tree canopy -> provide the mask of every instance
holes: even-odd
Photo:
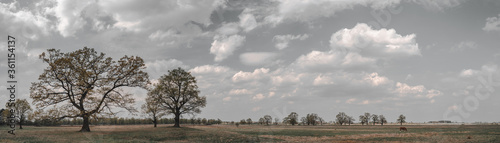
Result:
[[[159,103],[160,106],[164,109],[167,114],[174,114],[175,118],[175,122],[174,127],[180,127],[179,121],[181,114],[189,114],[200,113],[202,108],[206,106],[206,97],[203,96],[199,96],[200,90],[199,92],[197,84],[195,77],[188,72],[181,68],[176,69],[168,71],[168,75],[164,75],[160,77],[157,84],[155,84],[153,89],[150,89],[148,95]]]
[[[402,123],[406,123],[406,117],[402,114],[398,117],[397,122],[400,123],[402,126]]]
[[[19,129],[23,129],[22,125],[25,121],[28,114],[28,113],[32,111],[32,109],[30,105],[26,99],[19,99],[15,101],[14,104],[12,104],[6,103],[6,107],[9,108],[14,109],[14,116],[18,118],[17,119],[19,124]],[[1,115],[1,111],[0,113]]]
[[[101,113],[114,114],[112,107],[120,107],[132,112],[136,111],[132,106],[134,102],[134,98],[130,94],[123,92],[122,87],[144,87],[149,83],[148,74],[144,71],[145,67],[143,59],[137,56],[125,56],[114,62],[111,57],[106,57],[104,53],[99,53],[93,49],[85,47],[76,51],[65,53],[55,49],[49,49],[38,57],[48,64],[48,66],[39,77],[39,82],[33,82],[30,91],[30,96],[37,108],[41,108],[52,107],[51,116],[56,119],[71,118],[81,117],[85,121],[80,131],[85,132],[90,131],[89,122],[89,118]]]
[[[161,108],[160,103],[159,101],[149,96],[146,99],[146,103],[141,106],[142,112],[146,114],[146,115],[150,117],[154,125],[154,127],[157,127],[158,119],[159,118],[166,115],[163,109]]]

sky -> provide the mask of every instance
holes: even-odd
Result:
[[[314,112],[327,121],[333,121],[340,111],[358,120],[358,116],[367,112],[385,116],[389,122],[396,122],[396,118],[401,114],[405,115],[408,122],[423,122],[439,120],[448,120],[462,122],[500,122],[500,116],[500,90],[500,1],[495,0],[388,0],[257,0],[253,1],[235,0],[169,0],[165,1],[147,0],[98,0],[80,1],[58,0],[0,0],[0,35],[4,37],[1,43],[0,71],[6,76],[0,76],[1,86],[0,106],[8,100],[7,82],[7,35],[16,37],[17,98],[32,101],[29,97],[31,83],[38,81],[38,77],[48,65],[37,57],[51,47],[68,53],[86,47],[93,48],[116,60],[125,55],[139,56],[144,58],[150,78],[153,82],[161,76],[178,67],[184,68],[197,78],[200,95],[207,97],[207,106],[195,117],[220,119],[226,121],[235,121],[251,118],[255,121],[267,114],[282,119],[293,111],[301,117]],[[135,97],[137,109],[143,104],[148,91],[138,88],[125,88]],[[122,117],[145,117],[121,112]],[[183,118],[192,118],[190,114]]]

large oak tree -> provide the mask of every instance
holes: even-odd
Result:
[[[195,77],[181,68],[180,68],[169,71],[168,75],[164,75],[160,77],[157,84],[154,85],[154,88],[149,91],[148,95],[155,99],[166,112],[168,114],[174,114],[174,118],[175,122],[174,127],[179,127],[180,117],[183,114],[189,114],[200,113],[202,108],[206,106],[206,97],[202,96],[199,96],[200,90],[199,92],[197,84]]]
[[[76,51],[65,53],[55,49],[49,49],[39,56],[48,66],[39,77],[39,82],[32,82],[30,97],[33,99],[33,103],[39,108],[54,107],[50,111],[54,119],[73,118],[83,117],[83,125],[80,132],[89,132],[90,117],[96,117],[96,114],[107,113],[114,114],[113,107],[120,107],[132,112],[136,111],[132,106],[134,99],[131,95],[123,92],[122,87],[144,87],[149,83],[148,74],[144,71],[145,65],[142,58],[135,56],[125,56],[114,62],[111,57],[105,57],[105,53],[97,53],[94,49],[85,47]]]

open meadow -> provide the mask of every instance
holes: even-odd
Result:
[[[37,127],[27,126],[22,130],[16,130],[16,136],[7,134],[7,127],[0,128],[1,133],[0,142],[87,142],[500,142],[500,126],[496,125],[406,125],[408,132],[399,132],[399,126],[394,125],[358,126],[360,125],[344,126],[272,126],[250,125],[241,125],[237,127],[233,125],[213,125],[209,126],[201,125],[183,125],[182,128],[175,128],[170,125],[160,125],[156,129],[150,125],[114,125],[110,126],[91,126],[92,132],[85,133],[81,132],[76,132],[81,128],[80,126],[50,127]]]

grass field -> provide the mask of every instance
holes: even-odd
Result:
[[[496,125],[406,125],[408,132],[399,132],[399,126],[393,125],[361,126],[357,125],[349,126],[270,126],[248,125],[241,125],[237,127],[233,125],[213,125],[209,126],[197,125],[185,125],[181,128],[173,128],[172,125],[160,125],[156,129],[149,125],[124,125],[120,126],[91,126],[92,132],[88,133],[77,132],[80,128],[79,126],[67,127],[33,127],[27,126],[22,130],[16,130],[16,136],[7,133],[8,127],[0,127],[0,142],[105,142],[212,142],[319,142],[500,142],[500,126]],[[471,139],[467,139],[470,135]]]

